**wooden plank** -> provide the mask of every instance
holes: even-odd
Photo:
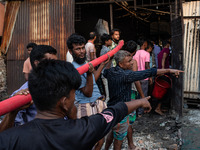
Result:
[[[184,94],[200,94],[200,91],[184,91]]]
[[[109,4],[117,2],[123,2],[124,0],[114,0],[112,1],[94,1],[80,2],[75,2],[75,4],[80,5],[93,4]],[[133,2],[133,0],[126,0],[128,2]]]
[[[113,29],[113,7],[111,3],[110,6],[110,28]]]

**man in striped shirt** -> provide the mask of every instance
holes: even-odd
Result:
[[[108,106],[112,106],[120,102],[126,102],[131,101],[131,86],[133,82],[147,78],[153,76],[166,73],[172,73],[178,76],[180,72],[182,72],[183,71],[172,69],[160,69],[152,68],[147,70],[141,71],[132,71],[133,65],[133,60],[130,53],[126,51],[122,50],[121,50],[116,54],[115,54],[114,58],[116,62],[117,66],[109,69],[104,70],[104,71],[103,75],[107,78],[108,82],[109,92],[110,99],[107,104]],[[116,150],[121,149],[122,143],[124,138],[126,137],[129,124],[129,118],[127,115],[124,119],[113,128],[113,135],[115,140],[114,143],[114,149]]]

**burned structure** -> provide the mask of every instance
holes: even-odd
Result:
[[[131,39],[136,41],[140,36],[144,36],[150,39],[153,37],[158,41],[167,38],[171,37],[172,45],[172,67],[178,69],[183,69],[183,63],[187,66],[193,61],[184,61],[187,56],[191,58],[185,50],[186,44],[184,39],[186,35],[184,31],[186,27],[183,23],[187,24],[187,28],[194,26],[185,22],[186,18],[189,19],[187,15],[183,16],[184,12],[182,8],[187,2],[180,0],[100,0],[47,0],[40,1],[36,0],[26,0],[22,1],[10,1],[3,4],[6,8],[4,26],[0,50],[5,59],[7,75],[7,84],[8,94],[10,94],[21,86],[25,81],[22,71],[23,61],[27,58],[26,45],[30,42],[34,42],[37,44],[50,44],[58,50],[58,58],[64,60],[66,59],[67,46],[66,45],[66,40],[69,35],[75,32],[79,33],[88,38],[88,33],[93,30],[100,29],[101,32],[109,32],[110,29],[115,28],[121,29],[122,33],[121,37],[126,41]],[[183,95],[183,83],[188,84],[182,77],[178,79],[173,79],[174,84],[172,92],[173,97],[171,106],[178,114],[182,115]],[[188,90],[185,85],[184,91],[189,92],[198,92],[199,89],[194,90],[191,88]],[[197,35],[199,30],[194,30],[194,34]],[[195,73],[195,78],[198,78],[198,72]],[[198,29],[198,24],[194,23],[197,28]],[[189,67],[196,71],[194,67]],[[198,21],[198,17],[196,17],[196,21]],[[199,41],[197,37],[195,41]],[[191,16],[193,14],[187,14]]]

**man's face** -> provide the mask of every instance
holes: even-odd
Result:
[[[149,47],[147,50],[147,52],[151,53],[153,49],[153,47]]]
[[[133,60],[131,56],[126,56],[123,61],[119,63],[119,65],[122,69],[127,70],[132,70],[133,66]]]
[[[74,106],[75,96],[75,91],[76,90],[72,89],[69,94],[69,99],[68,97],[67,105],[69,112],[69,114]]]
[[[45,54],[43,59],[52,59],[57,60],[57,56],[53,54],[47,53]],[[37,66],[39,63],[38,59],[37,61],[36,59],[34,62],[35,67],[33,68],[37,67]]]
[[[57,56],[53,54],[47,53],[45,54],[43,59],[52,59],[57,60]]]
[[[86,59],[86,55],[85,44],[84,43],[80,45],[78,44],[72,44],[73,46],[72,54],[74,61],[75,61],[79,64],[83,64],[84,63]]]
[[[107,42],[106,40],[105,43],[107,46],[111,46],[112,44],[112,40],[110,38]]]
[[[31,47],[30,47],[27,49],[28,51],[29,56],[33,48]]]
[[[146,49],[147,47],[147,42],[146,40],[143,44],[143,48]]]
[[[112,39],[115,41],[119,41],[120,37],[120,35],[119,31],[115,31],[113,35],[112,34]]]
[[[167,48],[171,47],[170,46],[170,44],[168,44],[164,47]]]

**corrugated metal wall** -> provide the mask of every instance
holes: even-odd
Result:
[[[199,40],[200,34],[200,1],[193,1],[191,2],[187,2],[183,4],[183,8],[184,28],[184,32],[185,30],[184,37],[184,62],[185,70],[184,89],[184,97],[186,98],[199,99],[200,97],[200,61],[199,57],[200,39]]]
[[[4,5],[0,3],[0,36],[2,36],[3,32],[4,16],[5,14],[5,6]]]
[[[50,45],[57,49],[58,53],[57,55],[59,59],[65,60],[66,58],[67,45],[66,44],[67,37],[73,33],[74,33],[74,0],[24,0],[21,4],[18,14],[12,37],[10,45],[8,50],[7,57],[7,76],[8,94],[10,94],[17,89],[25,82],[23,73],[22,72],[23,63],[28,56],[26,49],[26,45],[31,42],[35,42],[37,44],[45,44]]]

